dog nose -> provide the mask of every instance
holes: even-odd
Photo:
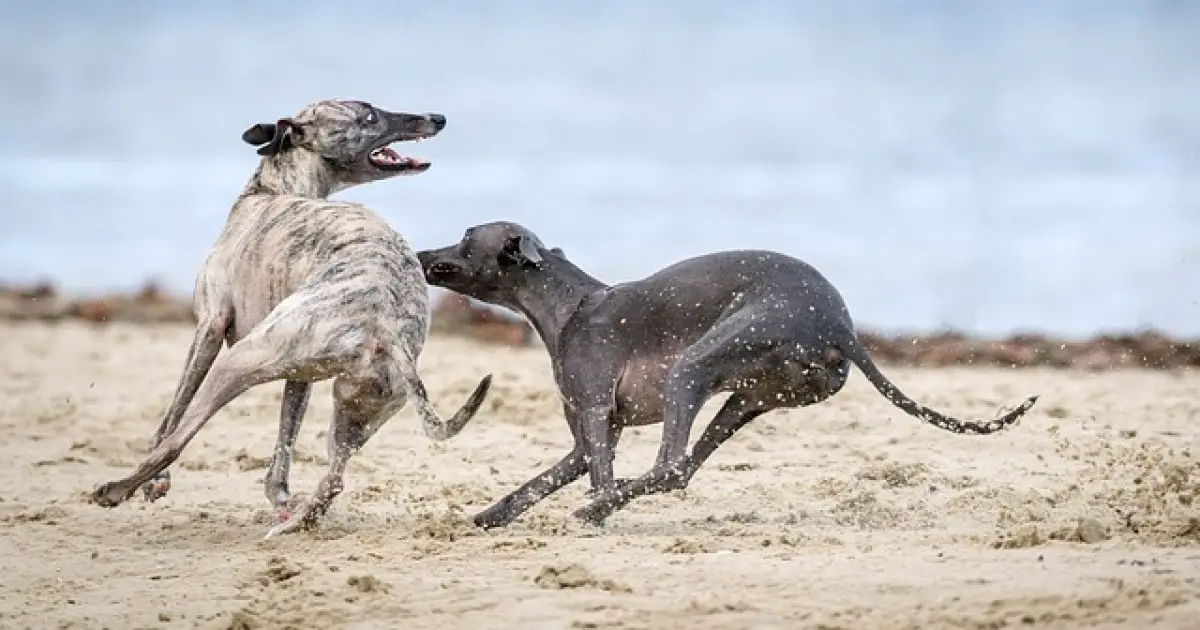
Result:
[[[444,127],[446,123],[446,118],[443,114],[432,113],[428,115],[428,119],[435,125],[440,129]]]

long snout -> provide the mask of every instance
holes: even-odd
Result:
[[[421,250],[416,253],[417,257],[424,272],[427,274],[430,266],[434,260],[435,254],[432,250]]]
[[[427,113],[419,114],[398,112],[384,112],[385,118],[387,120],[390,134],[395,136],[399,140],[415,140],[429,138],[438,134],[446,126],[446,117],[439,113]]]
[[[434,284],[439,280],[438,274],[434,272],[434,267],[437,263],[446,261],[450,258],[448,253],[449,247],[437,249],[421,250],[416,253],[421,266],[423,274],[427,282]]]

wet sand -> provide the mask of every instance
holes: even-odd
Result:
[[[125,474],[137,463],[173,392],[190,338],[189,325],[26,321],[0,323],[0,571],[0,627],[403,628],[999,628],[1189,628],[1200,622],[1200,370],[1113,369],[1102,373],[1034,367],[885,368],[910,396],[950,414],[981,418],[1036,392],[1042,399],[1017,429],[990,437],[959,437],[922,424],[893,408],[856,373],[843,393],[817,407],[767,414],[726,444],[683,492],[637,500],[599,529],[577,524],[569,512],[584,502],[582,482],[569,486],[502,531],[480,532],[464,519],[564,455],[570,442],[542,348],[484,345],[462,338],[434,336],[421,362],[434,403],[446,414],[459,405],[483,373],[496,373],[491,399],[465,433],[441,446],[425,440],[411,408],[393,418],[350,465],[346,491],[317,531],[262,542],[274,519],[259,484],[274,442],[282,383],[262,385],[230,404],[201,432],[174,468],[173,493],[152,506],[135,499],[111,511],[86,502],[93,485]],[[329,383],[317,385],[298,444],[292,491],[310,491],[325,468],[323,437],[330,412]],[[657,447],[658,426],[627,431],[618,450],[617,475],[634,476],[648,466]],[[721,402],[706,405],[693,437]]]

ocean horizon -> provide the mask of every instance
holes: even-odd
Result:
[[[508,1],[441,4],[366,0],[340,8],[315,2],[91,3],[73,0],[62,3],[0,3],[0,283],[51,281],[71,294],[131,290],[152,279],[174,294],[190,295],[197,269],[259,158],[239,137],[253,123],[274,121],[320,98],[360,98],[392,110],[442,112],[449,124],[437,138],[408,149],[434,161],[428,173],[347,190],[336,197],[370,204],[418,249],[454,243],[469,225],[501,219],[523,223],[590,273],[610,284],[632,280],[686,257],[729,248],[771,248],[808,261],[838,285],[860,327],[926,332],[947,328],[986,336],[1031,331],[1073,336],[1144,329],[1200,338],[1200,4],[1178,1],[950,2],[815,2],[607,1],[584,5]]]

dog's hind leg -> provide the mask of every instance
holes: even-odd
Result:
[[[260,333],[249,336],[236,343],[214,361],[208,374],[198,388],[192,401],[173,430],[165,436],[133,473],[124,478],[101,485],[93,493],[94,502],[106,507],[113,507],[128,499],[139,487],[155,478],[179,457],[183,449],[214,414],[247,389],[297,371],[316,372],[312,360],[296,359],[282,354],[277,346]]]
[[[212,366],[220,351],[232,319],[231,315],[224,306],[203,308],[174,396],[150,442],[150,450],[156,448],[166,436],[174,430]],[[165,469],[142,487],[145,499],[152,502],[165,495],[170,490],[170,471]]]
[[[735,393],[728,398],[698,439],[686,461],[682,475],[684,484],[690,481],[700,467],[721,445],[738,431],[756,418],[770,410],[769,408],[739,393]]]
[[[278,436],[272,460],[264,479],[264,491],[267,498],[280,514],[280,520],[285,520],[288,516],[286,509],[290,499],[289,482],[290,467],[292,463],[294,447],[308,404],[312,386],[308,382],[288,380],[284,388],[280,412]]]
[[[341,376],[334,381],[334,412],[327,440],[328,470],[309,499],[286,520],[267,532],[265,539],[313,527],[328,510],[334,499],[343,491],[345,470],[350,458],[361,449],[374,433],[404,405],[406,396],[403,387],[382,373],[378,376],[357,377]]]

